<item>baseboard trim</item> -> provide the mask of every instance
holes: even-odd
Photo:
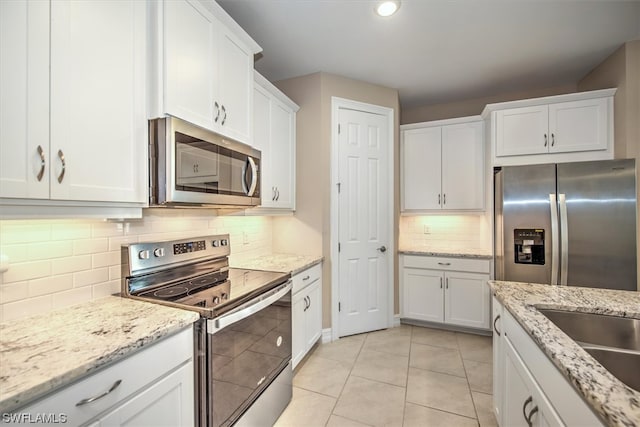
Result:
[[[321,336],[322,343],[328,343],[332,341],[332,330],[331,328],[327,328],[322,330],[322,338]]]

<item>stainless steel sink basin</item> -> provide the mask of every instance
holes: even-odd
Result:
[[[640,331],[640,320],[606,315],[574,312],[548,309],[540,309],[538,310],[559,328],[580,345],[595,359],[614,376],[633,389],[640,391]]]
[[[546,309],[540,309],[538,310],[571,338],[581,344],[586,343],[609,347],[640,351],[640,319],[624,318],[614,316],[595,314]]]
[[[640,392],[640,352],[634,352],[622,351],[610,348],[592,347],[583,344],[583,348],[595,359],[613,375],[628,386]]]

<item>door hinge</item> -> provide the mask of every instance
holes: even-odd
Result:
[[[338,306],[339,309],[339,313],[341,310],[341,304],[339,301],[338,305],[339,307]]]

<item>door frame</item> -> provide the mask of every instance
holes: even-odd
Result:
[[[331,271],[331,341],[339,339],[339,313],[338,309],[340,285],[339,274],[339,254],[338,250],[339,234],[339,206],[338,195],[339,145],[338,122],[340,108],[356,110],[386,116],[388,124],[388,136],[389,140],[387,152],[388,181],[387,182],[391,203],[388,204],[388,218],[387,229],[388,237],[387,252],[391,258],[387,274],[388,285],[387,294],[388,301],[387,308],[387,327],[392,327],[394,323],[394,291],[395,249],[394,217],[395,209],[394,201],[395,197],[394,178],[395,174],[394,165],[394,112],[392,108],[361,102],[339,97],[331,96],[331,161],[330,174],[331,178],[330,205],[330,249]]]

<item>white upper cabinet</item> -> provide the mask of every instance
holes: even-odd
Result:
[[[1,29],[0,154],[0,195],[5,206],[20,206],[36,204],[74,206],[143,206],[147,199],[147,132],[145,102],[146,84],[146,4],[133,0],[113,2],[82,2],[70,1],[42,2],[22,1],[0,2]]]
[[[484,210],[484,168],[483,123],[479,116],[470,118],[446,120],[401,126],[402,134],[401,149],[402,211],[457,210]]]
[[[158,21],[158,30],[154,37],[156,57],[152,58],[157,70],[155,87],[161,94],[151,95],[152,110],[151,117],[160,117],[168,114],[245,143],[252,143],[253,73],[254,55],[262,50],[214,1],[171,0],[152,5],[152,13]]]
[[[262,76],[255,71],[254,102],[254,124],[253,128],[254,146],[261,151],[262,176],[261,183],[262,201],[261,206],[265,208],[272,208],[290,211],[295,209],[296,153],[296,113],[299,107]]]
[[[494,165],[511,165],[613,159],[613,98],[615,88],[596,91],[487,105],[482,115],[489,123]]]

